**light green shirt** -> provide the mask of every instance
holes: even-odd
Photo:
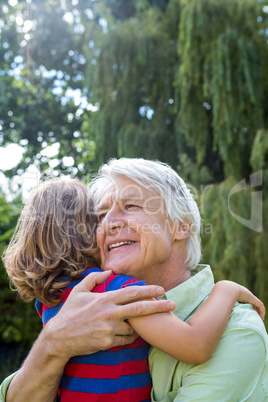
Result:
[[[168,402],[173,401],[218,402],[236,402],[240,401],[255,402],[268,401],[268,337],[262,321],[251,305],[236,303],[231,314],[225,331],[213,355],[207,362],[196,365],[180,362],[158,350],[152,347],[149,356],[150,368],[153,382],[152,401]],[[209,266],[198,265],[191,278],[175,288],[165,293],[163,297],[174,301],[177,307],[175,313],[180,319],[187,321],[201,306],[211,291],[214,284],[213,275]]]
[[[5,400],[7,389],[12,379],[13,379],[17,372],[16,372],[12,374],[4,380],[0,387],[0,402],[4,402]]]

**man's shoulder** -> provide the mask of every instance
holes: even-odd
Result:
[[[17,370],[15,373],[13,373],[6,378],[4,380],[0,386],[0,402],[4,402],[6,399],[6,395],[7,389],[15,375],[17,374]]]

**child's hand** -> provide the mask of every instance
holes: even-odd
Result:
[[[234,282],[230,281],[219,281],[221,282],[225,282],[228,286],[232,287],[232,286],[236,288],[237,294],[237,301],[241,303],[247,303],[252,305],[254,309],[255,310],[256,310],[262,319],[263,321],[265,317],[265,307],[263,303],[249,290],[245,287]]]
[[[249,290],[243,286],[239,285],[238,284],[240,292],[239,293],[238,301],[242,303],[247,303],[252,304],[253,307],[258,313],[262,319],[263,321],[265,317],[265,307],[263,303]]]

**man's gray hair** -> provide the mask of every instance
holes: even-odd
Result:
[[[145,188],[155,192],[163,198],[165,204],[166,214],[172,223],[190,223],[191,226],[188,240],[186,262],[188,269],[193,270],[199,262],[201,257],[201,248],[200,233],[201,219],[198,207],[193,195],[187,187],[183,179],[168,165],[159,161],[153,161],[140,158],[121,158],[119,159],[111,159],[108,163],[101,166],[97,176],[90,184],[90,188],[93,196],[95,205],[99,203],[104,194],[111,183],[115,183],[118,176],[123,176],[128,178]]]

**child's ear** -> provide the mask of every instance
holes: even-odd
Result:
[[[174,225],[174,240],[183,240],[188,238],[190,234],[191,227],[191,223],[187,221],[186,221],[182,223],[179,222]]]

